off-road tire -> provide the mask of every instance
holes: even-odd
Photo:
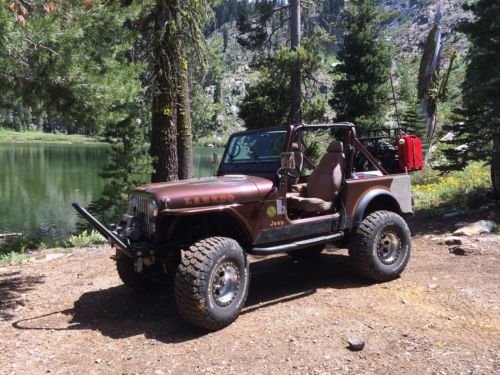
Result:
[[[236,319],[245,303],[247,297],[249,284],[249,267],[245,253],[239,244],[231,238],[219,237],[209,237],[194,244],[182,253],[182,259],[175,278],[175,297],[178,311],[185,320],[194,325],[212,331],[226,327]],[[230,291],[232,286],[233,293],[218,295],[218,293],[225,293],[225,288]],[[230,280],[225,280],[226,276]]]
[[[303,261],[310,260],[314,259],[320,255],[326,246],[326,244],[322,244],[293,251],[287,253],[289,256],[295,259],[300,261],[301,260]]]
[[[367,216],[358,227],[352,237],[349,246],[349,255],[354,266],[360,275],[377,282],[388,281],[397,278],[405,268],[409,260],[411,249],[411,235],[408,226],[402,217],[393,212],[387,211],[376,211]]]
[[[146,270],[141,273],[137,273],[134,268],[134,262],[130,259],[124,255],[117,251],[115,257],[117,273],[124,284],[135,292],[139,293],[143,293],[159,289],[167,283],[163,283],[153,280],[146,275]]]

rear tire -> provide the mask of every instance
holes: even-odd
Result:
[[[185,320],[194,325],[212,331],[226,327],[236,319],[245,303],[247,297],[249,284],[249,267],[245,253],[236,240],[223,237],[210,237],[195,243],[182,253],[182,259],[175,280],[175,296],[178,311]]]
[[[367,216],[361,223],[352,237],[349,247],[349,254],[358,273],[362,276],[375,281],[388,281],[397,278],[405,268],[408,263],[411,251],[411,236],[409,228],[403,218],[394,212],[386,211],[376,211]]]

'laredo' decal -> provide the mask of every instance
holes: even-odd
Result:
[[[204,196],[184,197],[184,206],[193,206],[210,204],[225,203],[231,203],[235,201],[235,196],[232,194],[225,194],[221,195],[210,195]]]

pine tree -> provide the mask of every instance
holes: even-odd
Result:
[[[337,121],[347,121],[355,123],[362,129],[382,126],[387,109],[389,94],[388,80],[390,72],[391,58],[388,46],[381,31],[380,24],[382,19],[372,0],[357,0],[349,3],[343,15],[345,34],[338,56],[340,63],[335,67],[333,72],[335,81],[332,89],[333,95],[330,104],[336,112]]]
[[[292,103],[290,85],[292,74],[300,66],[301,78],[302,82],[312,82],[320,64],[320,60],[317,55],[309,52],[301,46],[296,52],[285,48],[278,50],[274,55],[259,61],[255,67],[260,71],[261,77],[260,81],[249,89],[240,106],[239,116],[243,119],[247,128],[252,129],[289,124],[293,119],[289,118],[292,111]],[[301,115],[307,123],[322,117],[324,110],[322,103],[311,99],[307,101],[303,99],[301,103]]]
[[[424,116],[419,105],[415,103],[408,106],[405,111],[401,117],[400,124],[403,129],[407,132],[416,134],[420,139],[425,135],[426,127]]]
[[[265,0],[255,3],[252,17],[242,13],[238,21],[238,28],[241,34],[237,39],[242,46],[262,53],[267,49],[268,53],[274,49],[276,54],[285,49],[289,49],[289,67],[284,67],[289,81],[280,81],[279,88],[269,82],[273,87],[266,87],[266,77],[258,85],[248,92],[246,101],[248,105],[263,97],[259,94],[277,94],[273,90],[279,89],[282,101],[286,99],[288,103],[280,103],[280,108],[286,106],[289,112],[285,123],[291,123],[298,124],[302,122],[304,113],[304,81],[303,70],[308,68],[302,65],[304,50],[301,45],[302,32],[301,13],[301,6],[305,6],[298,0],[291,0],[286,3],[282,1]],[[265,70],[265,63],[272,63],[272,59],[266,57],[259,60],[255,65]],[[242,117],[247,127],[255,127],[253,120],[248,123],[245,115],[249,112],[243,109]],[[270,113],[274,119],[282,118],[282,114],[277,111],[273,114],[271,109]],[[282,38],[284,29],[289,33],[280,44],[280,35]],[[272,97],[263,100],[273,101]],[[259,127],[266,126],[263,122]],[[270,123],[276,123],[272,119]],[[270,70],[274,68],[269,65]]]
[[[491,176],[495,192],[500,196],[500,22],[500,3],[495,0],[479,0],[478,2],[464,7],[472,11],[476,17],[472,20],[465,23],[461,26],[461,31],[465,33],[469,39],[471,44],[468,51],[468,64],[463,92],[463,107],[456,110],[458,116],[456,124],[447,128],[455,133],[454,144],[462,147],[449,149],[444,153],[451,161],[445,168],[450,170],[465,168],[471,160],[481,160],[491,162]]]
[[[127,105],[130,115],[118,122],[108,124],[104,133],[107,142],[111,144],[110,161],[99,175],[108,181],[104,187],[101,197],[91,203],[88,209],[106,223],[116,222],[122,213],[126,211],[126,206],[129,192],[135,187],[149,181],[148,176],[152,171],[151,159],[148,152],[147,134],[144,125],[144,118],[146,114],[139,108],[145,108],[143,103],[138,102],[135,107]]]

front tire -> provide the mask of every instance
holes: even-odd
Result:
[[[360,275],[374,281],[388,281],[397,278],[403,271],[408,263],[411,251],[411,235],[408,226],[402,217],[393,212],[387,211],[376,211],[367,216],[361,223],[355,232],[351,239],[349,247],[349,254],[352,259],[354,266]]]
[[[185,320],[196,326],[213,331],[226,327],[236,319],[245,303],[247,297],[249,284],[249,267],[245,252],[235,240],[223,237],[211,237],[195,243],[182,253],[182,259],[175,280],[175,296],[178,311]]]
[[[157,290],[165,286],[168,282],[161,269],[156,270],[155,274],[148,274],[149,270],[145,269],[140,273],[136,272],[134,266],[134,262],[129,258],[117,251],[115,256],[117,272],[122,282],[136,293],[145,293],[150,291]],[[156,263],[153,267],[160,267]],[[160,276],[156,275],[156,274],[160,274]]]

